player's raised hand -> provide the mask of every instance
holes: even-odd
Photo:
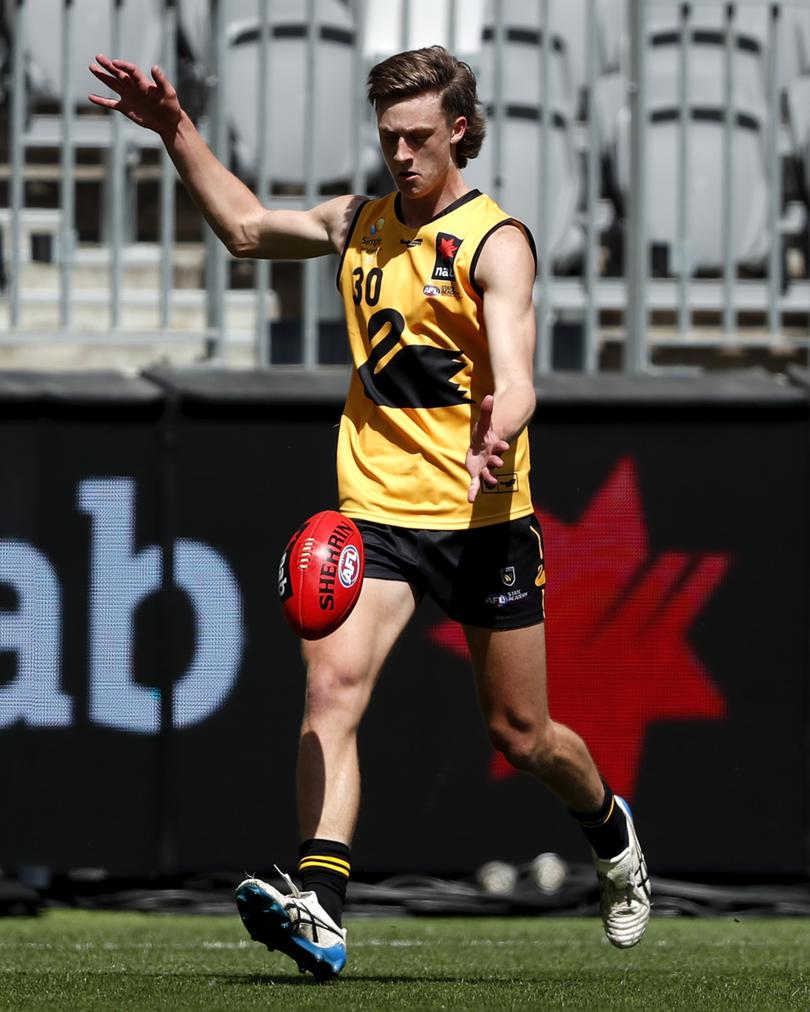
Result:
[[[150,129],[162,135],[175,129],[182,115],[182,109],[174,88],[157,65],[151,68],[151,81],[137,65],[125,60],[111,59],[100,53],[89,67],[90,72],[103,84],[119,95],[118,99],[89,94],[89,100],[99,106],[120,112],[139,126]]]
[[[488,486],[495,486],[498,480],[492,473],[492,469],[503,466],[502,454],[509,450],[509,443],[498,436],[492,428],[492,416],[494,404],[494,396],[488,393],[481,401],[480,410],[473,432],[465,463],[471,479],[467,497],[470,504],[474,502],[480,490],[482,478]]]

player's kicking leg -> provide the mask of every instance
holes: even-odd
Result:
[[[380,670],[390,650],[415,609],[416,600],[409,584],[401,580],[366,579],[356,606],[344,624],[324,640],[304,641],[302,648],[307,670],[306,703],[300,738],[297,776],[299,819],[302,844],[298,868],[303,890],[298,890],[286,874],[287,893],[253,877],[241,883],[236,892],[237,906],[248,933],[257,941],[292,958],[302,972],[309,971],[322,981],[336,976],[346,963],[346,932],[341,923],[350,865],[350,847],[359,809],[360,787],[356,734]]]
[[[617,947],[626,948],[636,944],[645,932],[650,914],[651,900],[647,869],[628,806],[602,780],[583,740],[569,728],[550,719],[547,707],[544,627],[540,623],[523,628],[495,631],[474,626],[464,627],[476,674],[479,699],[493,743],[516,768],[535,774],[564,802],[585,833],[593,853],[601,895],[600,909],[607,938]]]

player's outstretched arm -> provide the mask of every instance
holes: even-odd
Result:
[[[490,486],[498,482],[492,471],[503,465],[503,456],[533,415],[536,401],[533,378],[533,361],[535,341],[535,319],[532,297],[535,274],[535,263],[525,236],[517,226],[504,226],[490,236],[482,250],[476,272],[476,280],[483,290],[483,314],[495,384],[493,393],[482,399],[466,458],[466,465],[471,477],[468,499],[472,503],[479,493],[482,480]]]
[[[98,80],[119,97],[112,98],[91,94],[89,100],[100,107],[119,112],[138,125],[159,134],[183,182],[208,223],[234,256],[295,259],[307,258],[342,251],[354,210],[362,198],[349,196],[336,198],[307,211],[271,211],[265,208],[251,191],[214,156],[181,106],[175,88],[158,67],[151,68],[151,80],[135,63],[99,54],[89,69]]]

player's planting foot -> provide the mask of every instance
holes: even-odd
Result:
[[[284,895],[272,886],[259,879],[249,877],[236,888],[237,908],[247,931],[253,939],[265,945],[271,951],[276,950],[286,954],[296,962],[301,972],[309,971],[320,981],[336,977],[346,963],[346,930],[339,927],[319,903],[314,892],[301,892],[287,875],[280,873],[290,887],[290,895]]]
[[[600,889],[600,910],[607,939],[618,948],[628,948],[638,943],[646,930],[651,908],[651,895],[646,863],[635,830],[629,807],[623,799],[617,796],[616,801],[627,818],[629,843],[626,849],[613,859],[606,860],[593,855]]]

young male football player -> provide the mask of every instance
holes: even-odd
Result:
[[[646,928],[651,904],[646,868],[627,805],[602,780],[584,743],[573,731],[551,719],[547,708],[543,600],[545,578],[542,541],[530,498],[527,426],[536,405],[532,369],[536,325],[532,296],[536,267],[533,242],[526,229],[487,196],[466,186],[461,170],[481,149],[484,127],[471,69],[438,46],[395,55],[370,70],[367,94],[376,112],[382,153],[395,185],[394,192],[376,201],[355,195],[337,197],[306,211],[269,210],[211,154],[180,105],[174,88],[157,67],[151,82],[135,64],[99,56],[91,70],[119,99],[90,98],[159,133],[189,191],[222,242],[237,257],[300,258],[339,253],[338,279],[355,367],[340,427],[338,454],[340,509],[359,523],[367,560],[363,590],[349,620],[325,639],[302,643],[308,680],[297,768],[301,890],[287,877],[289,894],[255,878],[237,888],[237,906],[251,937],[291,956],[301,968],[325,979],[339,973],[346,961],[346,934],[341,922],[360,795],[356,734],[384,661],[425,592],[463,627],[471,655],[480,705],[492,742],[515,767],[533,774],[558,796],[582,827],[594,852],[606,937],[619,948],[636,944]],[[514,593],[501,585],[508,571]]]

